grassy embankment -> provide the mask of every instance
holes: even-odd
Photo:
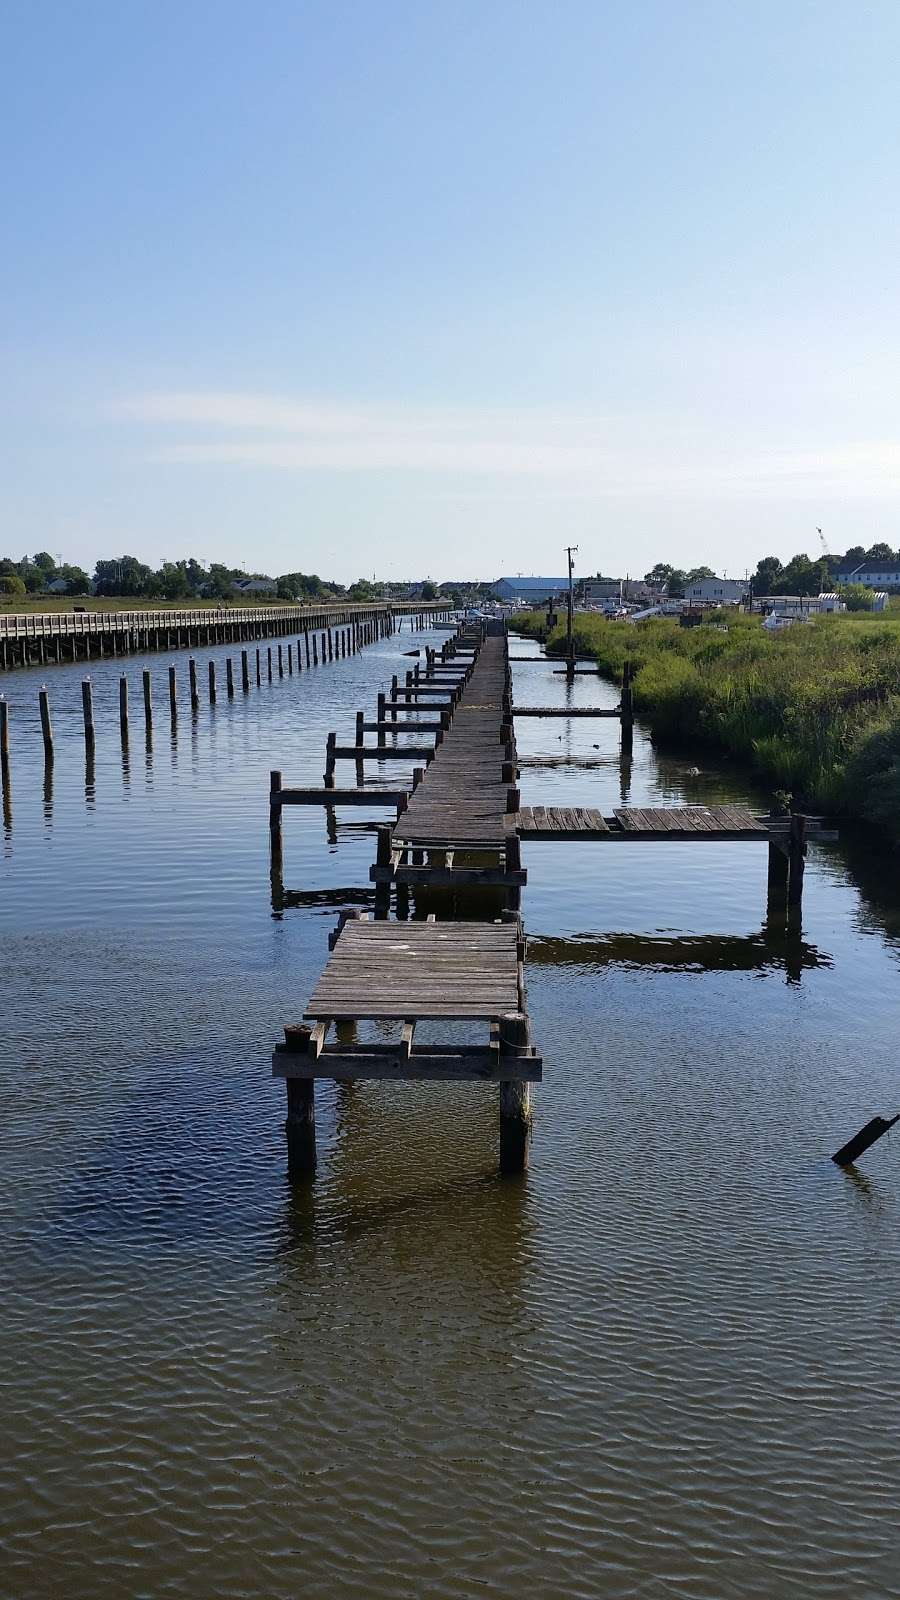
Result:
[[[681,629],[677,619],[653,618],[637,624],[609,622],[596,615],[575,616],[576,652],[595,657],[603,673],[619,680],[626,659],[635,666],[635,708],[649,720],[654,736],[700,742],[748,762],[774,789],[791,793],[796,806],[860,819],[878,825],[900,841],[900,622],[864,614],[822,618],[772,634],[763,630],[759,618],[721,613],[713,624]],[[536,612],[513,618],[513,626],[526,635],[544,638],[545,616]],[[552,654],[565,653],[565,628],[557,627],[546,641]]]

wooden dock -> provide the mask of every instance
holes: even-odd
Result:
[[[80,610],[34,613],[0,613],[0,670],[134,653],[185,648],[205,648],[227,643],[296,634],[310,639],[324,634],[323,648],[331,652],[335,633],[349,627],[355,648],[395,632],[405,618],[419,628],[447,618],[451,612],[446,602],[394,602],[378,604],[339,601],[330,603],[247,606],[234,605],[186,609],[143,609],[91,612]]]
[[[614,809],[610,815],[589,807],[521,807],[518,791],[514,716],[618,716],[625,746],[633,718],[631,675],[626,669],[618,708],[514,707],[506,635],[502,625],[463,625],[444,645],[378,696],[374,719],[358,710],[354,743],[338,745],[336,731],[328,735],[323,788],[289,788],[274,771],[269,795],[274,907],[292,903],[282,884],[282,808],[292,805],[379,807],[396,809],[395,822],[378,826],[377,858],[369,873],[374,889],[374,916],[343,912],[327,965],[298,1025],[288,1027],[273,1059],[273,1073],[287,1082],[289,1166],[296,1177],[315,1168],[314,1080],[320,1079],[482,1080],[500,1085],[500,1171],[521,1172],[526,1165],[531,1126],[530,1086],[541,1079],[542,1064],[532,1042],[524,979],[525,938],[518,909],[526,876],[520,846],[539,842],[658,843],[765,842],[769,848],[767,938],[778,940],[779,920],[797,931],[807,841],[836,837],[817,817],[755,814],[748,806],[731,804]],[[493,920],[409,920],[410,890],[478,889]],[[485,1041],[418,1044],[416,1027],[443,1021],[486,1027]],[[363,761],[389,759],[413,765],[410,784],[367,788],[362,781]],[[335,781],[335,764],[345,758],[356,762],[357,785],[342,790]],[[382,1031],[377,1039],[359,1039],[359,1028],[370,1024]],[[366,744],[365,733],[376,733],[377,745]],[[383,1029],[396,1029],[396,1037],[386,1041]]]

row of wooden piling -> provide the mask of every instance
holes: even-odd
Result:
[[[291,676],[306,669],[351,656],[384,635],[387,623],[376,617],[372,621],[314,632],[306,631],[294,642],[266,647],[264,662],[260,647],[255,648],[255,663],[248,648],[240,651],[240,681],[242,693],[249,694],[254,676],[257,688],[262,685],[264,669],[267,682]],[[40,720],[45,759],[52,762],[54,754],[54,735],[48,687],[42,684],[38,695]],[[89,677],[82,680],[82,709],[85,744],[89,752],[94,750],[96,741],[92,683]],[[10,707],[6,699],[0,695],[0,755],[6,769],[10,759]],[[154,716],[151,670],[145,667],[142,674],[142,693],[145,730],[149,736],[152,731]],[[127,744],[129,737],[129,689],[127,677],[122,675],[119,681],[119,718],[122,743]],[[196,659],[192,656],[188,662],[189,696],[192,714],[199,710],[201,702]],[[177,677],[176,665],[168,666],[168,696],[170,720],[174,726],[178,718]],[[208,663],[208,703],[214,706],[218,699],[217,664],[213,658]],[[226,697],[233,700],[236,692],[234,660],[229,655],[225,662]]]

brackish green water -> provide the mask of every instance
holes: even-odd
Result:
[[[123,764],[116,721],[119,663],[93,664],[98,754],[88,773],[80,737],[80,672],[47,668],[58,738],[52,789],[44,788],[35,673],[12,674],[1,685],[13,704],[12,781],[0,851],[2,998],[0,1592],[18,1600],[240,1597],[244,1600],[630,1596],[865,1600],[900,1594],[900,1375],[894,1349],[900,1294],[898,1142],[885,1138],[853,1173],[836,1170],[827,1155],[869,1116],[898,1108],[897,1017],[900,898],[894,864],[849,842],[810,853],[801,942],[766,934],[764,845],[526,846],[529,1009],[544,1059],[530,1172],[522,1182],[496,1178],[496,1093],[482,1086],[326,1086],[318,1096],[320,1170],[312,1187],[291,1189],[285,1175],[282,1090],[269,1077],[269,1053],[284,1021],[298,1016],[325,959],[336,906],[366,883],[375,845],[364,813],[345,811],[331,842],[320,812],[285,814],[285,884],[334,896],[271,914],[265,802],[271,766],[291,781],[319,782],[327,730],[349,730],[411,646],[445,636],[402,634],[356,657],[181,716],[174,739],[163,711],[165,657],[153,657],[158,719],[152,751],[137,724]],[[618,805],[749,797],[745,778],[657,757],[639,729],[625,767],[614,722],[519,722],[523,803]],[[610,687],[583,676],[570,692],[543,664],[515,667],[518,701],[614,699]],[[142,661],[126,663],[136,712]]]

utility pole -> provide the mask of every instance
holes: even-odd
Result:
[[[570,675],[574,673],[573,618],[573,553],[578,550],[578,545],[566,547],[568,562],[567,632],[567,670]]]

